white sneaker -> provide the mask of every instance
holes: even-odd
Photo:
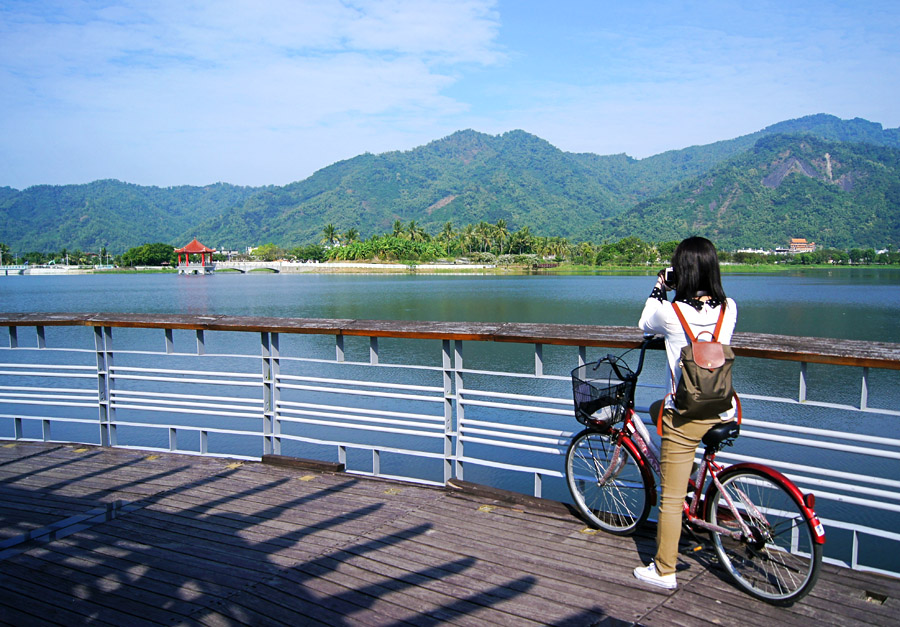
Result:
[[[635,568],[633,572],[635,577],[639,580],[651,585],[667,589],[674,589],[677,587],[676,576],[674,573],[663,575],[658,574],[654,562],[651,562],[648,566]]]

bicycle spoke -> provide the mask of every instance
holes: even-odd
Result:
[[[607,434],[587,430],[575,437],[567,452],[566,472],[570,490],[576,505],[590,523],[613,533],[630,533],[645,519],[649,511],[649,489],[637,461],[629,450],[618,444]]]
[[[707,521],[729,528],[742,531],[740,540],[716,533],[712,534],[715,547],[721,563],[741,586],[753,595],[773,603],[782,604],[789,603],[805,595],[816,579],[821,558],[821,547],[815,543],[808,523],[788,490],[766,473],[755,469],[742,469],[725,477],[712,496]],[[726,504],[730,500],[733,504],[733,509]]]

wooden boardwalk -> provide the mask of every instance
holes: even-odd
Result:
[[[628,538],[586,532],[584,525],[563,506],[524,497],[512,501],[468,487],[441,489],[256,463],[71,445],[8,443],[0,446],[0,623],[14,625],[438,625],[675,625],[896,624],[900,613],[900,580],[826,566],[818,584],[809,597],[789,608],[774,608],[740,593],[712,564],[710,550],[684,551],[678,589],[673,593],[647,588],[632,578],[631,568],[650,557],[654,545],[650,535]]]

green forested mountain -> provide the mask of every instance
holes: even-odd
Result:
[[[208,245],[231,248],[268,243],[289,247],[320,240],[324,224],[333,224],[341,233],[355,228],[363,239],[390,231],[394,221],[415,222],[432,235],[448,222],[456,226],[504,220],[511,231],[527,226],[536,234],[600,242],[635,234],[651,241],[678,239],[694,232],[709,235],[721,246],[776,246],[796,236],[832,246],[879,246],[900,241],[900,174],[897,169],[900,129],[883,129],[878,123],[817,115],[776,124],[751,135],[636,160],[627,156],[566,153],[522,130],[491,136],[467,129],[407,152],[366,154],[328,166],[306,179],[282,187],[246,188],[220,183],[204,187],[144,187],[116,181],[99,181],[85,185],[37,186],[21,191],[0,187],[0,241],[16,251],[107,248],[115,252],[149,242],[185,243],[195,236]]]
[[[83,185],[37,186],[12,194],[0,194],[0,241],[17,251],[56,251],[64,248],[97,251],[103,247],[116,252],[148,242],[165,241],[187,243],[192,238],[198,223],[240,207],[259,188],[245,188],[220,183],[203,187],[184,186],[165,188],[135,185],[113,180],[102,180]]]
[[[880,246],[900,243],[900,149],[861,143],[826,141],[811,134],[766,135],[748,150],[717,166],[701,177],[683,181],[668,192],[646,201],[603,223],[597,232],[618,237],[633,235],[652,241],[678,239],[688,232],[708,236],[723,248],[784,246],[790,237],[801,237],[828,247]]]

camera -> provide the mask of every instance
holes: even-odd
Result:
[[[677,284],[675,272],[672,267],[669,267],[664,270],[663,278],[663,282],[667,289],[675,290]]]

